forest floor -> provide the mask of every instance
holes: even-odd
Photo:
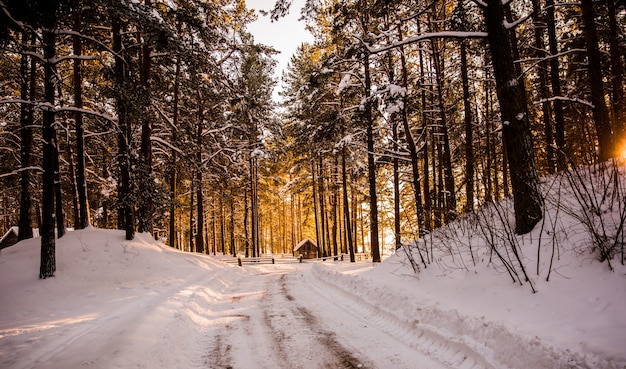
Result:
[[[37,280],[39,240],[28,240],[0,252],[0,367],[8,369],[29,368],[232,368],[236,369],[291,368],[409,368],[413,369],[506,368],[626,368],[623,308],[626,294],[622,273],[601,274],[601,283],[610,286],[612,299],[598,295],[575,311],[588,317],[586,322],[557,305],[545,305],[549,295],[531,294],[527,289],[504,282],[477,287],[490,293],[472,299],[461,291],[465,285],[457,279],[449,297],[437,300],[435,291],[441,284],[426,285],[391,259],[376,267],[370,262],[285,263],[239,266],[222,261],[231,257],[184,254],[152,240],[148,235],[139,234],[134,241],[123,241],[123,232],[89,229],[70,233],[57,242],[58,269],[55,278]],[[492,303],[486,295],[508,296],[504,288],[518,296],[482,312],[478,300]],[[572,302],[557,295],[562,306]],[[526,298],[537,308],[529,311]],[[553,326],[545,323],[557,319]]]

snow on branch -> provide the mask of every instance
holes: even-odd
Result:
[[[584,53],[588,52],[584,49],[577,48],[579,49],[572,49],[555,54],[540,58],[536,58],[517,61],[515,62],[519,62],[534,61],[534,63],[527,67],[522,73],[522,75],[524,75],[537,66],[541,63],[545,61],[563,56],[571,53],[575,53],[580,52],[580,53]]]
[[[152,136],[151,135],[150,140],[154,142],[159,143],[173,150],[182,155],[185,155],[185,153],[181,150],[169,142],[165,140],[160,137],[156,136]]]
[[[82,55],[80,56],[72,54],[73,55],[69,55],[59,58],[53,60],[53,63],[56,64],[69,60],[78,60],[87,61],[100,60],[100,57],[93,55],[94,56],[88,55]]]
[[[94,37],[86,35],[76,31],[64,29],[60,29],[53,32],[57,35],[64,35],[77,36],[86,40],[90,41],[94,43],[115,56],[117,56],[121,57],[121,56],[114,52],[112,49],[102,42]]]
[[[477,5],[482,8],[486,8],[488,6],[484,1],[480,0],[470,0]]]
[[[82,108],[70,107],[62,107],[54,110],[57,112],[76,112],[101,118],[111,122],[113,122],[117,121],[117,118],[101,113],[95,111]]]
[[[534,104],[542,104],[546,102],[558,101],[556,100],[567,102],[580,104],[589,107],[590,109],[594,109],[595,108],[594,104],[588,101],[576,98],[572,98],[563,96],[555,96],[548,98],[539,100]]]
[[[80,112],[80,113],[97,117],[102,118],[108,121],[115,122],[116,118],[108,115],[91,110],[87,109],[68,106],[62,107],[57,107],[53,105],[48,102],[37,102],[28,100],[18,99],[4,99],[0,100],[0,104],[27,104],[39,109],[42,110],[58,112]]]
[[[442,38],[465,39],[475,38],[482,39],[487,37],[487,32],[474,32],[466,31],[468,32],[454,31],[443,31],[439,32],[428,33],[409,37],[385,46],[377,47],[373,46],[356,36],[355,36],[366,48],[370,54],[375,54],[383,52],[402,46],[425,41]]]
[[[0,173],[0,178],[8,177],[19,174],[20,172],[30,170],[34,171],[41,172],[43,173],[44,171],[41,167],[37,166],[30,166],[28,167],[20,168],[16,170],[9,172],[1,174]]]
[[[503,23],[505,28],[508,30],[512,29],[516,27],[520,24],[523,23],[532,16],[532,13],[529,14],[513,22],[509,22],[505,20]]]
[[[202,137],[203,137],[216,133],[222,132],[231,128],[233,128],[233,125],[231,124],[225,124],[225,125],[218,128],[203,130],[202,133]]]

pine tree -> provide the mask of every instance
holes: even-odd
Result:
[[[497,92],[502,120],[504,141],[506,147],[514,199],[515,219],[516,223],[515,228],[516,233],[523,234],[530,232],[533,228],[542,218],[542,208],[541,199],[538,188],[538,177],[535,167],[532,138],[530,132],[528,111],[523,81],[519,81],[521,77],[515,73],[513,54],[513,44],[509,31],[504,26],[504,7],[499,0],[488,0],[483,10],[497,88]]]

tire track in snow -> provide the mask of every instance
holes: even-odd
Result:
[[[207,352],[204,366],[212,369],[279,368],[301,369],[320,368],[346,369],[373,368],[369,365],[364,365],[337,341],[333,332],[323,329],[318,323],[318,318],[306,308],[300,305],[289,293],[285,284],[287,269],[276,273],[267,273],[250,276],[234,284],[230,294],[224,296],[222,313],[217,316],[211,326],[212,334],[208,334]]]
[[[210,306],[205,306],[211,316],[205,341],[203,368],[218,369],[241,369],[245,368],[268,369],[287,367],[281,357],[268,343],[272,341],[271,333],[262,325],[263,313],[259,306],[266,293],[264,284],[268,276],[247,274],[242,278],[230,281],[219,301]]]
[[[207,276],[201,272],[190,280],[165,287],[161,290],[154,286],[137,289],[129,289],[126,296],[118,296],[117,300],[108,302],[106,306],[93,306],[100,314],[94,313],[95,319],[68,328],[62,332],[66,336],[62,339],[55,339],[53,344],[33,346],[27,354],[33,359],[26,367],[30,368],[69,367],[87,366],[97,368],[127,367],[131,364],[127,361],[130,356],[134,360],[142,360],[134,357],[135,340],[149,340],[154,342],[153,347],[158,347],[161,341],[167,341],[167,324],[176,323],[176,316],[170,312],[194,295],[195,291]],[[158,354],[159,348],[154,348],[149,354]]]
[[[341,284],[343,278],[351,278],[351,276],[343,275],[336,273],[325,274],[321,266],[314,266],[309,273],[305,273],[307,286],[311,286],[317,295],[326,299],[327,303],[336,305],[346,311],[350,311],[352,316],[357,317],[365,323],[375,326],[376,329],[402,344],[422,353],[448,368],[459,369],[491,369],[502,368],[502,366],[493,364],[480,353],[464,342],[439,331],[436,327],[431,327],[421,322],[416,318],[406,319],[390,311],[381,309],[371,297],[362,296],[347,287],[355,287]],[[331,289],[342,294],[343,299],[333,299],[326,289]],[[342,278],[332,279],[338,275]],[[414,316],[418,316],[418,310]]]
[[[283,346],[281,352],[294,352],[293,345],[300,350],[295,357],[298,362],[291,362],[293,368],[310,368],[307,364],[301,362],[302,358],[311,359],[316,358],[322,361],[315,367],[354,369],[372,367],[369,365],[365,365],[358,359],[336,339],[334,332],[326,330],[319,324],[317,317],[305,307],[299,305],[297,301],[288,291],[286,280],[287,275],[283,275],[272,285],[272,289],[268,296],[270,300],[266,308],[266,321],[268,326],[279,335],[278,343]],[[292,338],[284,333],[286,327],[292,330],[295,325],[299,333]],[[288,342],[297,339],[303,332],[305,337],[311,337],[307,342]],[[275,309],[283,310],[283,306],[288,309],[289,314],[271,314]],[[287,342],[282,338],[287,336]]]

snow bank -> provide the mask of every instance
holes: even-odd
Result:
[[[444,361],[453,362],[455,358],[446,356],[460,352],[470,357],[473,364],[485,368],[530,368],[539,369],[570,368],[601,368],[614,369],[626,367],[626,356],[622,350],[626,337],[623,329],[612,327],[614,341],[603,352],[590,350],[596,337],[579,332],[580,345],[567,347],[572,337],[557,336],[543,339],[544,327],[535,325],[539,319],[533,316],[544,311],[547,319],[559,304],[544,307],[542,311],[533,310],[524,312],[526,301],[519,296],[528,296],[539,304],[543,301],[541,295],[531,295],[524,288],[505,286],[518,292],[517,303],[508,302],[505,309],[521,304],[517,310],[509,311],[510,319],[498,319],[499,302],[497,294],[490,296],[489,290],[499,290],[502,286],[490,287],[470,278],[463,280],[455,279],[457,294],[447,296],[449,286],[432,277],[408,277],[397,274],[400,270],[409,271],[403,262],[399,268],[400,257],[393,257],[371,271],[360,275],[351,275],[338,272],[324,265],[317,265],[313,268],[314,276],[328,286],[340,290],[342,294],[356,301],[368,310],[371,320],[378,320],[395,334],[414,342],[416,349],[427,350]],[[580,327],[579,321],[573,320],[563,324],[572,324],[575,331]],[[589,319],[594,320],[592,311],[587,311]],[[476,308],[484,308],[481,314],[477,314]],[[585,310],[590,307],[586,305],[578,308]],[[457,351],[450,352],[450,347],[456,347]],[[623,294],[615,300],[623,301]],[[436,293],[442,291],[443,299]],[[444,352],[436,352],[440,347]],[[395,269],[394,275],[388,273]],[[615,301],[606,301],[609,305]],[[525,323],[529,324],[518,330]]]

